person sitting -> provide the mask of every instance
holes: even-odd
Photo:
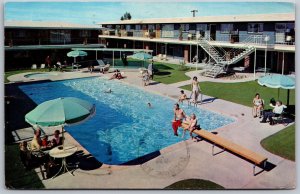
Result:
[[[32,140],[30,146],[31,146],[30,150],[31,148],[31,151],[39,151],[41,148],[42,143],[41,136],[41,130],[39,128],[34,132],[34,136]]]
[[[94,69],[94,66],[92,65],[90,66],[88,66],[88,71],[91,73],[93,73]]]
[[[181,95],[179,97],[178,102],[184,103],[182,102],[187,99],[187,95],[185,94],[183,90],[180,91]]]
[[[48,139],[48,137],[46,134],[42,139],[42,143],[41,148],[44,150],[50,149],[52,147],[51,143]]]
[[[199,129],[199,126],[197,126],[197,119],[195,114],[193,113],[189,119],[187,121],[189,125],[185,128],[184,127],[184,131],[182,137],[183,139],[185,135],[185,131],[188,130],[190,131],[190,135],[191,139],[193,139],[192,132],[197,129]]]
[[[59,135],[60,135],[60,134],[59,130],[55,130],[53,140],[52,138],[51,145],[53,147],[55,147],[59,145],[62,145],[62,140]]]
[[[114,71],[114,73],[110,79],[110,80],[113,79],[123,79],[124,78],[119,70],[118,69]]]
[[[62,65],[60,61],[57,61],[56,65],[54,65],[56,72],[59,68],[59,71],[62,71]]]
[[[281,114],[282,114],[284,110],[286,107],[287,106],[283,105],[281,101],[277,101],[275,106],[271,104],[269,105],[274,108],[272,112],[266,112],[264,113],[262,121],[259,122],[262,123],[266,123],[268,118],[270,125],[274,125],[274,122],[272,117],[277,117]]]
[[[260,98],[260,94],[258,93],[256,93],[254,98],[253,101],[254,106],[253,107],[253,116],[255,119],[258,115],[259,118],[261,118],[261,112],[264,108],[264,106],[263,99]]]

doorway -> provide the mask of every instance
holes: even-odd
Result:
[[[216,40],[216,24],[210,24],[210,39],[212,40]]]

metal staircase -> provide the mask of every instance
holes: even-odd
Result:
[[[220,73],[226,72],[229,66],[238,62],[243,59],[244,59],[245,56],[249,55],[253,52],[254,52],[255,48],[248,43],[253,43],[253,36],[249,36],[247,39],[242,42],[243,44],[238,48],[230,49],[232,50],[226,52],[224,49],[219,46],[214,46],[209,43],[204,37],[200,37],[198,43],[202,48],[202,49],[206,51],[212,59],[216,62],[214,66],[206,71],[204,75],[210,77],[216,78]]]

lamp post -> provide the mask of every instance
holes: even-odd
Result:
[[[265,36],[264,41],[266,42],[265,53],[265,66],[264,75],[266,75],[267,61],[267,48],[268,42],[270,39],[270,37],[269,36]]]

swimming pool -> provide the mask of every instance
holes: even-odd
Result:
[[[179,137],[173,135],[171,124],[173,117],[173,106],[175,101],[166,97],[147,92],[137,88],[127,85],[115,80],[109,80],[97,77],[98,78],[89,78],[42,83],[19,86],[32,100],[38,104],[48,100],[60,97],[77,97],[88,101],[96,105],[96,113],[94,117],[79,125],[66,127],[67,131],[96,158],[100,161],[107,164],[122,164],[184,140],[180,137],[182,131],[179,129]],[[212,130],[234,122],[234,120],[230,118],[202,109],[196,108],[192,106],[183,105],[182,107],[187,114],[195,113],[200,121],[201,127],[207,130]],[[105,91],[111,88],[112,93],[105,93]],[[148,102],[152,103],[152,109],[147,106]],[[189,138],[188,132],[185,138]]]
[[[56,76],[59,74],[55,73],[31,73],[24,75],[24,77],[32,79],[36,79],[47,78],[50,76]]]

